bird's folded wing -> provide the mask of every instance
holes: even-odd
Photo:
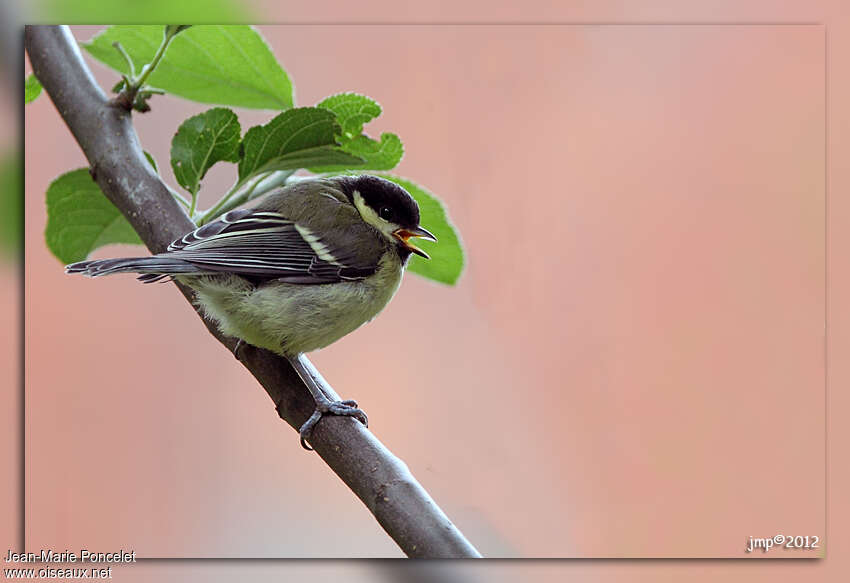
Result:
[[[380,255],[367,252],[368,257],[357,258],[349,246],[334,245],[307,228],[275,212],[259,210],[239,209],[225,214],[220,219],[203,226],[172,243],[164,255],[188,261],[204,271],[215,272],[227,272],[295,283],[325,283],[361,279],[375,272]]]

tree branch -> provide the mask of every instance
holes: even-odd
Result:
[[[193,229],[194,225],[144,158],[129,112],[110,103],[96,83],[67,27],[47,26],[26,26],[25,44],[34,72],[87,157],[92,175],[106,196],[125,216],[153,253],[163,252],[169,243]],[[367,506],[384,529],[409,557],[480,557],[479,553],[464,537],[411,474],[408,468],[365,428],[352,418],[327,416],[317,425],[309,443],[329,466]],[[240,352],[241,361],[257,379],[279,409],[281,417],[297,430],[315,408],[310,394],[287,360],[265,350],[246,346]],[[232,351],[236,340],[221,334],[213,322],[204,320],[209,332]],[[338,398],[328,384],[316,373],[328,394]],[[191,303],[193,295],[190,289],[178,286]]]

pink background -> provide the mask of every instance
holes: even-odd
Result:
[[[409,154],[397,172],[420,181],[445,198],[466,241],[471,261],[458,289],[443,288],[409,275],[395,303],[375,322],[313,358],[338,391],[364,403],[378,436],[402,457],[465,533],[487,556],[742,556],[748,535],[824,534],[824,27],[266,27],[261,30],[295,81],[300,105],[355,87],[381,101],[386,114],[368,129],[398,131]],[[395,547],[319,460],[302,452],[251,378],[215,344],[169,286],[142,287],[128,277],[96,281],[67,278],[43,246],[43,191],[55,174],[83,164],[82,156],[46,99],[27,109],[27,165],[27,546],[135,547],[141,556],[397,556]],[[171,130],[197,106],[163,98],[157,109],[137,122],[142,141],[165,168]],[[408,354],[392,340],[408,326],[427,330],[432,339]],[[839,155],[830,152],[830,217],[841,211]],[[830,354],[845,329],[830,303]],[[829,144],[842,143],[842,111],[833,109]],[[500,416],[473,412],[485,398],[506,408]],[[829,298],[840,298],[845,274],[831,276]],[[226,188],[233,177],[224,170],[205,181]],[[787,18],[825,21],[816,8]],[[846,94],[846,81],[832,77],[828,90]],[[241,115],[244,127],[269,117],[256,113]],[[844,364],[831,358],[832,389]],[[830,223],[830,251],[843,234]],[[840,45],[840,35],[827,25],[828,42]],[[112,247],[96,256],[134,252]],[[843,54],[831,48],[830,69]],[[97,66],[102,85],[113,76]],[[404,378],[402,391],[387,380]],[[306,507],[321,502],[319,516]]]

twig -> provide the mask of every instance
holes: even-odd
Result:
[[[129,110],[134,108],[141,112],[149,111],[150,107],[146,103],[152,93],[164,94],[159,90],[149,89],[142,91],[148,78],[160,62],[173,38],[183,30],[190,27],[187,25],[169,25],[164,28],[163,38],[150,63],[144,65],[140,74],[137,78],[133,60],[118,41],[114,42],[113,46],[122,56],[128,65],[129,75],[122,75],[124,86],[123,90],[114,98],[113,102],[125,109]]]
[[[192,223],[145,159],[128,111],[110,103],[91,75],[68,28],[53,26],[27,26],[25,32],[25,45],[34,71],[87,157],[96,181],[104,193],[125,216],[152,252],[163,252],[170,242],[194,228]],[[464,537],[415,479],[406,466],[356,420],[342,417],[327,417],[319,423],[311,438],[311,445],[329,466],[367,506],[385,530],[409,557],[480,557],[479,553]],[[240,352],[241,361],[257,379],[277,406],[281,416],[294,428],[298,428],[313,412],[313,400],[289,363],[283,358],[261,349],[247,347]],[[204,320],[209,331],[231,351],[236,341],[220,333],[212,322]],[[329,395],[337,396],[317,372],[315,373]],[[192,291],[181,286],[182,293],[191,301]]]

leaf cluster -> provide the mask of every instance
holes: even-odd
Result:
[[[144,106],[153,94],[164,93],[218,106],[188,118],[178,128],[171,142],[170,161],[175,179],[189,197],[171,191],[197,224],[203,224],[294,179],[296,171],[305,170],[318,174],[381,172],[396,168],[405,153],[399,136],[386,132],[376,140],[364,133],[364,126],[382,113],[381,105],[369,97],[349,92],[330,96],[311,107],[295,107],[291,80],[259,33],[253,27],[230,25],[176,26],[124,25],[109,27],[81,46],[93,57],[122,74],[117,90],[143,96]],[[53,253],[64,262],[80,261],[99,246],[111,243],[139,243],[128,223],[102,193],[83,168],[62,175],[51,184],[47,194],[48,216],[46,240]],[[384,175],[407,189],[420,205],[422,224],[438,237],[439,244],[427,243],[430,262],[414,256],[408,269],[432,280],[452,284],[459,278],[464,261],[460,239],[438,198],[408,179]],[[235,164],[236,183],[211,207],[203,211],[197,207],[204,176],[215,163]],[[243,131],[237,115],[230,107],[267,109],[280,111],[266,123]],[[37,80],[27,80],[27,100],[35,99]],[[148,155],[155,172],[157,163]]]

